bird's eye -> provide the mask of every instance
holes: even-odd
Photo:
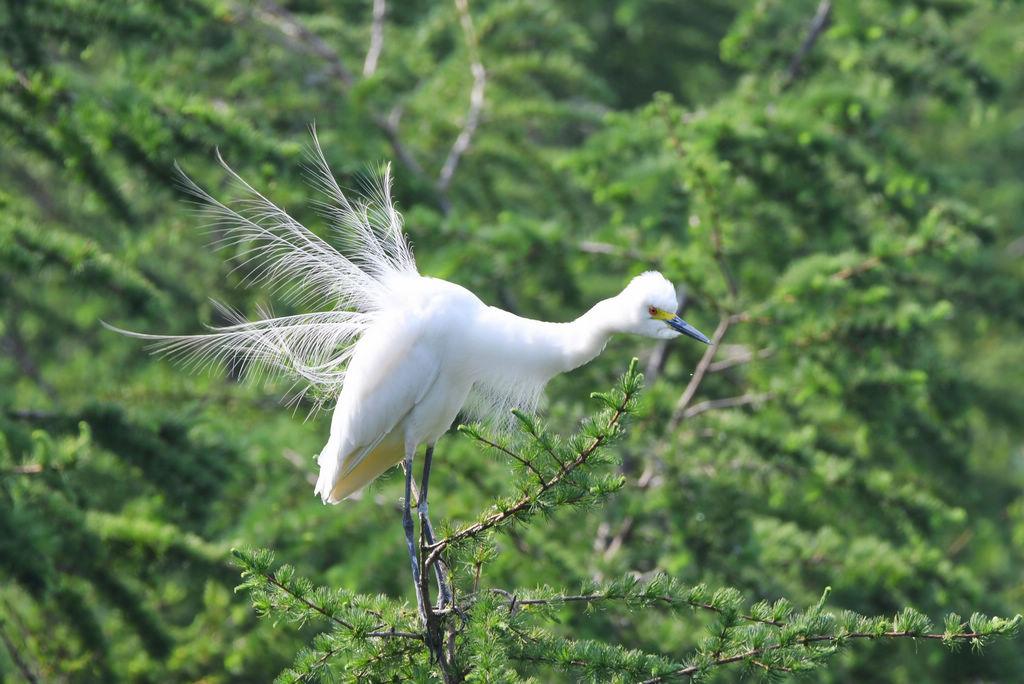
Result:
[[[654,316],[658,313],[658,309],[654,306],[650,306],[648,310],[650,315],[653,317]]]

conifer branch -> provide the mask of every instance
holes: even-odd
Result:
[[[570,460],[563,462],[555,457],[556,462],[563,463],[551,477],[541,479],[543,483],[528,490],[522,497],[493,514],[446,537],[427,547],[430,551],[429,563],[446,548],[454,544],[477,536],[490,529],[524,517],[538,504],[543,497],[561,484],[572,484],[571,475],[591,458],[615,433],[623,417],[630,411],[640,387],[641,376],[637,370],[638,361],[634,359],[623,379],[622,387],[616,401],[605,395],[592,395],[600,398],[610,406],[611,411],[604,424],[589,437],[590,441]],[[561,504],[578,503],[593,492],[583,491],[558,502]],[[488,443],[471,429],[461,426],[460,430],[483,442]],[[536,431],[529,422],[524,422],[527,432],[536,435]],[[528,421],[527,417],[517,413],[521,421]]]
[[[984,632],[968,632],[955,634],[935,633],[924,633],[908,630],[881,632],[853,632],[842,634],[821,634],[795,638],[792,642],[783,644],[774,644],[725,657],[720,657],[710,661],[687,666],[671,672],[644,680],[639,684],[656,684],[680,677],[689,677],[708,667],[717,667],[751,659],[783,649],[798,647],[807,647],[822,643],[838,644],[850,639],[890,639],[905,638],[939,640],[946,642],[974,642],[979,643],[991,636],[1010,636],[1018,629],[1023,617],[1019,615],[1013,618],[1006,627]],[[792,669],[777,665],[768,666],[757,661],[755,664],[766,669],[792,671]]]
[[[296,684],[297,682],[306,681],[308,677],[314,675],[318,669],[322,667],[334,656],[344,649],[340,646],[326,650],[323,654],[310,664],[309,669],[291,680],[290,684]]]
[[[578,603],[621,602],[627,605],[642,607],[655,604],[661,604],[674,608],[684,607],[705,610],[721,615],[723,611],[722,607],[708,602],[667,594],[649,594],[642,592],[599,592],[584,594],[564,595],[536,598],[522,598],[511,592],[497,588],[487,588],[488,592],[505,597],[509,602],[509,613],[515,613],[517,608],[523,606],[551,606],[566,603]],[[786,623],[778,620],[744,614],[740,616],[743,620],[782,628]],[[699,585],[690,591],[703,592],[703,585]]]
[[[384,639],[406,638],[423,641],[423,634],[399,630],[385,621],[384,629],[378,628],[364,632],[353,623],[340,617],[330,610],[306,597],[307,591],[298,591],[290,579],[281,580],[278,576],[283,574],[286,578],[291,578],[292,570],[289,566],[282,566],[276,574],[268,571],[272,561],[272,556],[268,551],[255,554],[236,550],[231,551],[243,569],[243,577],[250,578],[240,587],[259,589],[265,584],[270,586],[291,600],[300,604],[310,611],[353,633],[365,638]],[[280,609],[285,612],[289,611],[289,606],[271,603],[268,607]],[[372,615],[378,619],[383,619],[379,613],[372,611],[362,611],[368,615]]]
[[[954,650],[958,644],[968,643],[978,646],[991,637],[1016,635],[1024,622],[1024,617],[989,618],[975,613],[966,625],[955,613],[946,617],[944,632],[932,631],[927,617],[908,607],[891,618],[868,618],[847,612],[835,615],[821,611],[830,593],[827,588],[816,606],[795,615],[788,601],[781,600],[772,605],[758,602],[748,614],[738,611],[742,598],[736,589],[721,588],[707,601],[703,584],[685,590],[663,575],[640,585],[629,576],[608,584],[603,590],[578,594],[523,598],[501,589],[489,589],[488,593],[508,598],[508,610],[513,617],[523,614],[517,609],[527,606],[556,606],[564,603],[620,601],[630,608],[641,608],[660,603],[674,608],[689,607],[715,612],[722,617],[713,635],[704,640],[693,660],[687,665],[672,665],[662,659],[660,667],[648,669],[655,676],[642,680],[647,684],[704,675],[712,668],[743,662],[766,671],[791,673],[817,666],[846,640],[914,638],[941,641]],[[593,642],[528,638],[520,631],[512,630],[523,645],[524,651],[515,655],[515,659],[581,669],[632,671],[642,662],[648,668],[658,657]],[[752,623],[741,628],[737,621]]]
[[[23,475],[38,474],[43,472],[45,468],[42,464],[33,463],[14,466],[8,469],[0,469],[0,474],[14,474]],[[56,471],[62,470],[62,467],[52,467],[49,469]]]
[[[290,587],[279,581],[271,573],[263,573],[263,578],[270,584],[276,587],[315,612],[349,630],[355,629],[351,624],[335,616],[330,614],[320,607],[316,605],[294,592]]]
[[[482,436],[475,436],[475,439],[486,446],[501,452],[520,463],[534,473],[538,479],[539,483],[543,488],[547,483],[543,476],[530,460],[522,457],[510,449]]]
[[[529,493],[511,506],[451,535],[437,542],[431,547],[432,555],[452,544],[468,538],[474,537],[489,529],[503,524],[516,517],[521,515],[535,503],[538,498],[558,484],[565,480],[572,471],[584,464],[587,460],[602,443],[607,436],[602,435],[595,438],[589,447],[576,458],[565,466],[558,475],[547,481],[534,492]],[[606,427],[610,429],[617,423],[622,414],[617,412],[608,423]],[[579,499],[569,499],[567,503],[575,503]]]
[[[838,269],[832,272],[827,276],[830,281],[839,282],[847,280],[898,259],[905,259],[949,245],[951,241],[951,236],[943,236],[930,239],[920,244],[913,244],[895,253],[869,257],[856,264]],[[758,311],[773,305],[780,304],[778,300],[767,299],[752,311],[744,311],[735,313],[730,316],[730,322],[734,323],[745,322],[755,322],[766,326],[777,322],[772,316],[759,315]],[[796,297],[788,296],[782,300],[787,304],[796,304]],[[771,354],[771,350],[762,350],[757,354],[767,356]]]

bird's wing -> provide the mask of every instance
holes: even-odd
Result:
[[[405,435],[398,432],[413,409],[425,398],[437,381],[442,369],[442,355],[435,345],[425,343],[426,326],[424,320],[412,321],[402,316],[368,330],[357,344],[332,422],[330,446],[321,453],[320,464],[322,470],[335,471],[340,478],[356,469],[364,458],[388,437],[403,441]]]

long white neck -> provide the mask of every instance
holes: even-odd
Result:
[[[471,324],[456,331],[447,339],[447,349],[453,360],[453,371],[459,373],[464,381],[476,389],[486,405],[485,414],[506,422],[509,407],[533,411],[545,385],[554,376],[573,369],[593,359],[602,351],[611,335],[621,330],[609,322],[620,319],[615,314],[619,308],[614,300],[604,300],[573,321],[561,323],[540,321],[521,317],[494,307],[483,307],[474,313]]]
[[[610,309],[614,308],[613,300],[603,300],[572,322],[551,325],[559,326],[558,335],[558,344],[561,348],[561,355],[564,365],[559,371],[563,372],[573,369],[590,361],[602,352],[612,334],[619,331],[608,321],[615,320],[610,314]]]
[[[469,334],[460,336],[459,340],[473,350],[473,354],[466,353],[466,358],[475,357],[476,361],[470,368],[474,379],[484,379],[495,385],[526,380],[542,385],[555,375],[571,370],[591,360],[601,352],[612,334],[619,331],[610,321],[616,320],[614,300],[603,300],[574,321],[561,323],[540,321],[521,317],[490,306]]]

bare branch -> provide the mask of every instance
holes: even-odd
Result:
[[[578,246],[581,252],[587,253],[614,256],[634,260],[650,261],[650,258],[639,250],[619,246],[601,242],[591,241],[581,241]]]
[[[820,35],[824,31],[828,24],[833,3],[827,0],[822,0],[819,5],[809,27],[808,32],[799,48],[792,59],[787,72],[785,85],[788,87],[796,78],[799,74],[804,60]]]
[[[28,475],[29,474],[38,474],[44,472],[44,468],[43,464],[33,463],[15,466],[6,470],[0,470],[0,474],[4,473]]]
[[[288,38],[294,49],[314,55],[327,63],[329,71],[339,82],[342,93],[347,95],[356,82],[354,75],[345,66],[339,54],[307,27],[296,17],[272,0],[263,0],[264,11],[254,13],[258,19],[275,28]],[[385,117],[371,111],[368,116],[372,122],[384,135],[396,156],[403,166],[419,178],[424,178],[425,172],[413,154],[398,135],[399,108],[394,108],[391,115]],[[442,193],[438,193],[437,202],[442,213],[449,214],[452,207]]]
[[[692,401],[704,378],[720,343],[730,326],[731,316],[723,316],[711,338],[712,342],[705,351],[695,370],[691,379],[680,398],[668,423],[668,432],[673,432],[684,418],[684,413]]]
[[[473,84],[470,95],[470,105],[463,128],[456,139],[443,165],[435,188],[443,195],[449,187],[461,157],[466,151],[479,124],[481,114],[484,104],[484,94],[486,82],[486,72],[480,60],[477,38],[468,6],[468,0],[455,0],[459,15],[471,63],[470,65],[473,78]]]
[[[370,43],[364,63],[363,72],[363,77],[370,77],[375,73],[380,55],[383,47],[383,22],[386,12],[386,0],[374,0],[373,7],[373,21],[371,29]]]
[[[705,351],[695,370],[691,379],[679,400],[667,425],[667,433],[674,432],[684,418],[688,417],[687,410],[703,379],[710,370],[712,359],[730,325],[736,321],[735,315],[725,315],[721,319],[712,337],[712,343]],[[654,463],[663,461],[667,448],[667,440],[662,439],[654,457],[648,461],[643,472],[637,480],[636,486],[640,491],[657,485]],[[615,555],[632,532],[636,524],[636,519],[632,516],[627,516],[622,522],[616,534],[608,541],[604,551],[604,558],[609,559]]]

